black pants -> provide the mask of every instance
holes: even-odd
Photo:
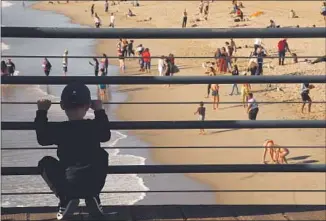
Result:
[[[105,66],[104,75],[107,76],[108,72],[108,64],[105,64]]]
[[[62,163],[53,157],[47,156],[41,159],[38,164],[38,167],[42,177],[45,181],[49,187],[55,194],[59,199],[63,199],[84,198],[95,196],[99,194],[104,186],[107,173],[108,161],[108,155],[106,152],[106,156],[102,155],[103,159],[99,159],[97,163],[93,165],[78,166],[66,168],[63,167]]]
[[[259,110],[260,109],[256,108],[249,111],[249,119],[252,120],[256,120],[257,115],[259,111]]]
[[[50,70],[44,70],[45,75],[48,76],[49,76],[50,72]]]
[[[187,24],[187,17],[183,17],[182,28],[185,28]]]
[[[129,50],[128,48],[128,56],[131,57],[131,55],[135,56],[134,50]]]

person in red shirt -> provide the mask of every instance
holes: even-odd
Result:
[[[279,65],[284,65],[284,63],[286,51],[289,51],[291,55],[291,52],[288,45],[287,40],[286,38],[281,40],[278,43],[278,49],[279,61]]]
[[[145,71],[148,73],[150,73],[151,63],[151,56],[150,52],[148,48],[147,48],[142,52],[142,56],[144,63]]]

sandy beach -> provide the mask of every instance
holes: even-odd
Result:
[[[172,130],[140,131],[134,132],[137,136],[155,146],[205,146],[214,145],[261,146],[266,138],[273,139],[277,144],[286,146],[297,145],[326,146],[326,129],[272,129],[244,130],[209,130],[205,136],[199,136],[197,130]],[[140,1],[140,7],[133,7],[130,2],[124,2],[109,8],[109,12],[114,12],[116,19],[116,28],[177,28],[181,26],[183,10],[188,9],[188,26],[196,24],[198,28],[210,27],[223,28],[232,27],[236,24],[230,16],[231,2],[215,2],[210,4],[210,13],[207,21],[194,21],[199,18],[198,11],[199,1],[168,1]],[[191,177],[220,190],[229,189],[325,189],[325,174],[302,173],[272,174],[254,173],[256,174],[190,174]],[[267,27],[271,18],[282,27],[294,26],[307,27],[325,27],[325,22],[320,14],[321,2],[281,2],[245,1],[243,11],[246,16],[258,11],[265,12],[261,16],[239,23],[248,27]],[[171,149],[167,150],[159,149],[152,151],[153,158],[158,163],[169,164],[261,164],[263,149],[244,149]],[[135,86],[121,86],[120,89],[128,93],[128,101],[138,102],[143,101],[212,101],[204,98],[207,85],[178,85],[169,87],[139,85]],[[141,44],[150,49],[152,56],[167,55],[172,52],[175,56],[213,56],[216,48],[224,46],[230,39],[182,40],[135,40],[134,47]],[[216,202],[223,204],[326,204],[325,195],[321,193],[292,193],[216,193]],[[192,114],[199,105],[120,105],[117,111],[118,119],[129,120],[194,120],[198,118]],[[95,3],[95,10],[102,20],[103,27],[109,27],[109,13],[104,12],[104,2],[73,2],[57,4],[39,3],[32,7],[41,10],[48,10],[63,14],[71,18],[71,22],[94,27],[90,11],[91,4]],[[300,108],[301,104],[261,104],[258,120],[311,119],[325,119],[326,104],[313,104],[312,112],[302,114]],[[302,61],[294,65],[290,59],[286,59],[286,66],[278,66],[277,59],[265,59],[265,63],[269,63],[272,68],[264,68],[264,75],[325,75],[325,62],[312,65]],[[283,91],[272,90],[265,91],[266,86],[253,85],[253,90],[257,101],[301,101],[299,84],[280,85]],[[288,39],[290,50],[300,56],[322,56],[326,54],[325,39]],[[247,114],[241,105],[221,104],[215,112],[211,105],[207,105],[207,120],[247,120]],[[325,149],[290,149],[289,164],[306,163],[314,163],[325,164],[326,158]],[[177,75],[184,76],[203,75],[204,70],[200,65],[208,59],[175,59],[180,71]],[[116,40],[99,40],[96,49],[98,55],[105,53],[110,56],[116,56]],[[236,56],[248,56],[253,49],[244,47],[253,45],[255,39],[235,39],[236,45],[243,47],[237,51]],[[318,84],[310,95],[314,101],[326,101],[326,84]],[[241,96],[229,96],[231,85],[220,85],[220,101],[241,101]],[[123,75],[147,75],[138,71],[138,60],[126,59],[127,72]],[[276,56],[278,39],[262,39],[265,47],[270,55]],[[158,75],[157,66],[157,59],[152,59],[152,75]],[[237,61],[241,72],[245,70],[248,59]],[[289,19],[289,13],[292,8],[300,18]],[[125,15],[130,7],[136,16],[130,18]],[[117,59],[111,59],[110,64],[118,64]],[[151,21],[137,22],[152,17]]]

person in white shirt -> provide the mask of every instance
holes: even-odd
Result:
[[[97,14],[96,12],[94,18],[95,26],[96,28],[100,28],[101,24],[101,20]]]
[[[254,98],[253,99],[253,95],[254,94],[250,93],[248,95],[248,106],[247,110],[248,116],[250,120],[256,120],[257,115],[259,110],[258,105],[258,104]]]
[[[113,13],[111,13],[110,19],[110,23],[109,27],[110,27],[114,28],[115,24],[115,17]]]
[[[158,66],[159,76],[163,76],[164,66],[164,61],[165,57],[164,56],[160,56],[162,57],[158,60]]]
[[[258,47],[262,46],[262,39],[258,38],[256,38],[254,42],[254,53],[256,53],[256,50],[257,52]]]

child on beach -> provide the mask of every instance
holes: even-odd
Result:
[[[199,119],[200,121],[204,121],[205,120],[205,116],[206,108],[204,107],[204,103],[202,102],[200,102],[200,104],[197,110],[194,114],[194,115],[198,114],[199,115]],[[200,133],[198,134],[202,135],[202,134],[204,135],[205,134],[205,130],[204,129],[200,129]]]
[[[302,113],[304,113],[304,108],[306,103],[308,102],[308,111],[310,114],[311,110],[312,101],[309,95],[310,90],[316,87],[313,85],[308,84],[310,83],[303,83],[301,86],[301,97],[303,102],[301,110]]]
[[[60,104],[69,120],[55,124],[49,124],[47,114],[51,104],[51,100],[39,100],[37,103],[38,109],[36,113],[35,126],[38,143],[43,146],[54,145],[58,146],[57,153],[59,160],[47,155],[41,159],[37,165],[42,177],[51,189],[59,199],[59,211],[57,214],[57,219],[62,220],[73,214],[78,206],[80,198],[84,199],[90,215],[96,217],[103,216],[103,212],[99,195],[104,186],[107,174],[108,162],[108,153],[100,147],[100,142],[105,142],[109,141],[111,136],[108,117],[102,107],[102,102],[98,100],[91,101],[91,97],[90,92],[87,86],[79,82],[75,82],[67,85],[62,91]],[[89,108],[94,109],[95,120],[83,120]]]
[[[213,100],[213,110],[214,110],[218,109],[219,99],[219,85],[217,84],[212,84],[211,87],[212,94]]]
[[[288,164],[286,157],[289,153],[289,151],[287,148],[281,147],[274,143],[274,141],[272,140],[266,139],[263,145],[264,148],[263,161],[264,164],[267,164],[266,157],[267,152],[269,152],[271,158],[274,163],[279,164]]]
[[[258,104],[253,96],[253,93],[249,93],[248,96],[248,104],[247,111],[249,120],[256,120],[257,115],[259,111],[259,109]]]

